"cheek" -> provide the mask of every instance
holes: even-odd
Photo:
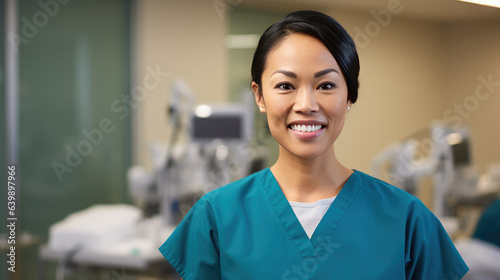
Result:
[[[345,99],[339,98],[335,98],[335,100],[331,100],[327,103],[331,105],[326,108],[327,112],[328,115],[333,116],[336,118],[342,118],[344,117],[346,112],[347,112],[347,102],[343,100]]]
[[[268,95],[264,97],[266,109],[267,117],[269,121],[273,121],[282,120],[286,114],[286,106],[283,104],[286,104],[286,100],[283,98],[279,96],[273,95]]]
[[[267,123],[268,125],[269,131],[274,139],[279,139],[280,137],[283,133],[280,128],[281,124],[281,123],[273,114],[273,112],[271,112],[267,111],[266,115],[267,119]]]
[[[285,118],[284,114],[279,108],[275,106],[271,107],[268,106],[267,109],[267,119],[270,126],[276,126],[280,125],[284,122]]]
[[[288,129],[286,126],[287,116],[287,111],[285,106],[283,106],[283,102],[279,100],[273,99],[275,100],[268,99],[266,105],[266,113],[267,121],[270,131],[274,138],[279,137],[284,131]]]

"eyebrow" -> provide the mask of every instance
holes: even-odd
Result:
[[[335,73],[340,74],[336,69],[330,68],[328,69],[322,70],[314,74],[314,78],[317,78],[327,74],[331,72],[337,72]]]
[[[330,68],[328,69],[322,70],[314,74],[314,78],[317,78],[327,74],[331,72],[335,72],[339,74],[339,73],[336,69]],[[271,76],[277,73],[280,73],[292,78],[297,78],[297,74],[291,71],[285,70],[277,70],[271,74]]]
[[[280,73],[295,79],[297,78],[297,74],[293,72],[286,70],[278,70],[274,72],[270,75],[272,76],[277,73]]]

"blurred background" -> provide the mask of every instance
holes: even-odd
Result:
[[[343,133],[335,145],[337,156],[347,166],[385,179],[418,196],[440,217],[453,238],[474,237],[478,222],[500,193],[498,184],[500,153],[500,9],[452,0],[378,0],[374,1],[328,0],[105,0],[0,0],[0,132],[1,183],[8,185],[8,165],[16,164],[16,273],[9,272],[9,228],[2,227],[2,247],[0,279],[155,279],[172,274],[155,249],[198,196],[212,189],[270,165],[277,157],[277,145],[268,134],[264,117],[256,112],[249,86],[251,60],[260,35],[272,24],[292,10],[315,9],[330,15],[341,23],[356,41],[361,64],[359,99],[348,115]],[[105,254],[96,249],[92,253],[79,255],[86,248],[72,247],[81,238],[92,241],[119,228],[142,240]],[[65,227],[68,216],[89,209],[101,214],[85,216],[89,223],[81,229]],[[7,191],[1,191],[2,221],[8,224]],[[99,216],[120,220],[124,213],[130,214],[124,223],[114,228]],[[137,222],[152,229],[165,234],[153,237],[138,230]],[[397,164],[412,166],[412,172],[398,172]],[[220,127],[239,131],[234,135],[226,135]],[[111,209],[91,208],[97,206],[121,206]],[[102,232],[87,232],[88,228],[102,228]],[[440,143],[437,134],[444,135],[446,144]],[[490,251],[495,256],[499,244]],[[492,222],[500,224],[498,216]]]

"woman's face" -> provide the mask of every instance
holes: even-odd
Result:
[[[314,158],[324,154],[329,150],[333,151],[333,144],[342,130],[349,104],[347,100],[348,92],[346,83],[341,71],[335,59],[322,42],[310,36],[298,33],[294,33],[288,36],[273,49],[269,52],[261,81],[262,87],[260,95],[257,83],[252,83],[252,88],[260,111],[266,113],[270,131],[280,145],[280,150],[284,150],[300,158]]]

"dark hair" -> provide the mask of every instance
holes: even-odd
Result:
[[[311,36],[319,40],[326,46],[337,62],[342,72],[346,82],[348,90],[348,99],[351,103],[355,103],[357,99],[359,85],[358,78],[360,69],[358,56],[355,45],[353,40],[343,27],[331,17],[319,12],[304,10],[290,13],[281,20],[268,28],[261,37],[254,55],[251,71],[252,80],[259,85],[259,89],[261,89],[261,79],[269,52],[285,38],[289,35],[295,33],[300,33]]]

